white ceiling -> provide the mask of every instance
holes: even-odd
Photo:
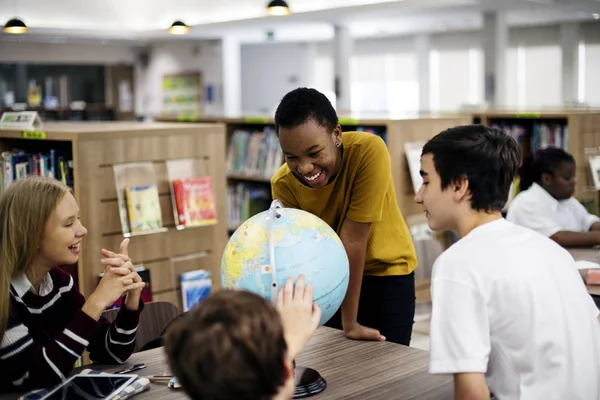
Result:
[[[600,13],[600,0],[287,0],[294,14],[284,17],[271,17],[266,14],[267,0],[107,0],[100,1],[82,0],[0,0],[0,23],[18,15],[30,28],[28,35],[15,40],[33,40],[56,38],[67,40],[82,38],[143,42],[155,40],[180,40],[204,38],[217,38],[234,34],[244,41],[264,41],[266,30],[274,30],[277,40],[324,40],[332,38],[334,24],[347,26],[354,37],[388,36],[422,32],[478,29],[482,24],[482,10],[504,10],[511,25],[532,25],[577,20],[592,20],[592,13]],[[174,20],[181,20],[192,27],[191,33],[185,37],[169,35],[166,30]]]

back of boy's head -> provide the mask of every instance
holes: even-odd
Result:
[[[193,400],[264,400],[271,399],[285,383],[285,373],[284,362],[287,349],[282,326],[278,313],[272,305],[257,295],[243,291],[223,290],[212,294],[174,323],[168,330],[165,339],[165,349],[170,367],[185,391]]]
[[[338,118],[336,112],[328,98],[320,92],[314,89],[301,87],[290,92],[285,95],[278,106],[275,115],[275,122],[276,132],[279,133],[279,129],[283,128],[287,129],[296,127],[303,124],[311,119],[316,122],[319,126],[324,127],[328,132],[332,132],[338,126]]]
[[[542,184],[542,176],[544,173],[553,175],[556,168],[563,162],[575,163],[574,158],[568,153],[561,149],[551,147],[531,153],[528,157],[525,158],[519,172],[520,179],[519,190],[527,190],[533,183]]]
[[[432,154],[436,173],[440,176],[442,189],[446,189],[453,183],[463,178],[468,179],[471,196],[471,206],[474,210],[487,212],[498,211],[502,210],[508,198],[509,189],[517,173],[520,162],[521,152],[519,145],[513,138],[499,130],[480,125],[470,125],[453,127],[442,132],[427,142],[423,148],[422,154]]]

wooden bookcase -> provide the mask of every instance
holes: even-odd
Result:
[[[24,138],[24,133],[19,130],[8,129],[0,130],[0,150],[7,151],[18,148],[31,152],[46,152],[55,147],[70,153],[73,161],[73,183],[74,193],[81,210],[82,222],[89,232],[84,239],[79,261],[74,271],[81,291],[87,298],[97,285],[98,275],[104,269],[100,262],[102,248],[118,251],[120,243],[124,237],[121,228],[113,170],[115,164],[135,162],[152,162],[156,173],[164,227],[169,228],[164,232],[130,237],[130,255],[135,264],[143,264],[151,273],[153,300],[165,300],[181,306],[181,297],[179,291],[179,273],[202,268],[211,272],[214,288],[220,288],[220,266],[222,254],[227,241],[227,234],[225,210],[226,180],[222,162],[225,157],[225,126],[221,124],[185,124],[114,122],[85,123],[46,123],[39,130],[44,132],[45,138],[36,140]],[[166,161],[185,158],[204,159],[205,170],[212,178],[218,221],[215,225],[177,230],[175,226],[169,183],[167,178]]]
[[[473,123],[479,123],[489,126],[500,123],[519,125],[531,130],[534,124],[562,124],[568,128],[567,151],[574,157],[576,164],[577,188],[574,196],[583,203],[589,205],[594,213],[600,216],[600,193],[593,188],[593,182],[588,161],[588,153],[593,152],[600,155],[600,110],[570,110],[566,109],[540,112],[493,111],[474,112],[471,117]],[[523,148],[524,157],[529,153],[529,149]]]

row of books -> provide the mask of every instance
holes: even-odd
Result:
[[[227,172],[231,175],[244,175],[269,179],[283,163],[283,156],[275,130],[271,127],[267,127],[262,131],[252,131],[237,130],[232,134],[228,148],[227,161]]]
[[[268,209],[271,201],[270,186],[253,183],[238,183],[236,184],[230,184],[227,189],[227,219],[228,229],[232,231],[238,228],[244,221],[257,214]]]
[[[362,127],[358,127],[354,129],[357,131],[363,132],[367,132],[375,135],[380,137],[384,140],[383,141],[387,143],[387,132],[385,128]]]
[[[31,153],[21,149],[14,149],[10,151],[5,151],[0,154],[1,174],[1,179],[0,192],[2,192],[14,181],[32,176],[52,177],[57,179],[70,186],[73,186],[73,163],[69,156],[52,149],[47,153]]]
[[[522,148],[527,148],[534,152],[543,149],[550,147],[560,148],[566,151],[568,150],[568,126],[555,123],[534,123],[530,128],[520,124],[511,124],[504,122],[498,122],[491,125],[493,128],[497,128],[502,130],[517,140]]]
[[[176,179],[171,182],[176,223],[178,228],[209,225],[217,222],[216,208],[211,176],[204,176],[187,179]],[[125,196],[127,212],[127,226],[123,226],[123,231],[132,234],[136,234],[164,229],[158,187],[154,184],[141,186],[129,186],[125,188]]]

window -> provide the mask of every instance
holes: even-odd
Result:
[[[374,54],[352,56],[350,61],[351,77],[351,106],[353,111],[361,113],[373,113],[400,114],[416,112],[419,106],[419,86],[417,72],[417,63],[416,56],[411,53],[398,53],[396,54]]]

